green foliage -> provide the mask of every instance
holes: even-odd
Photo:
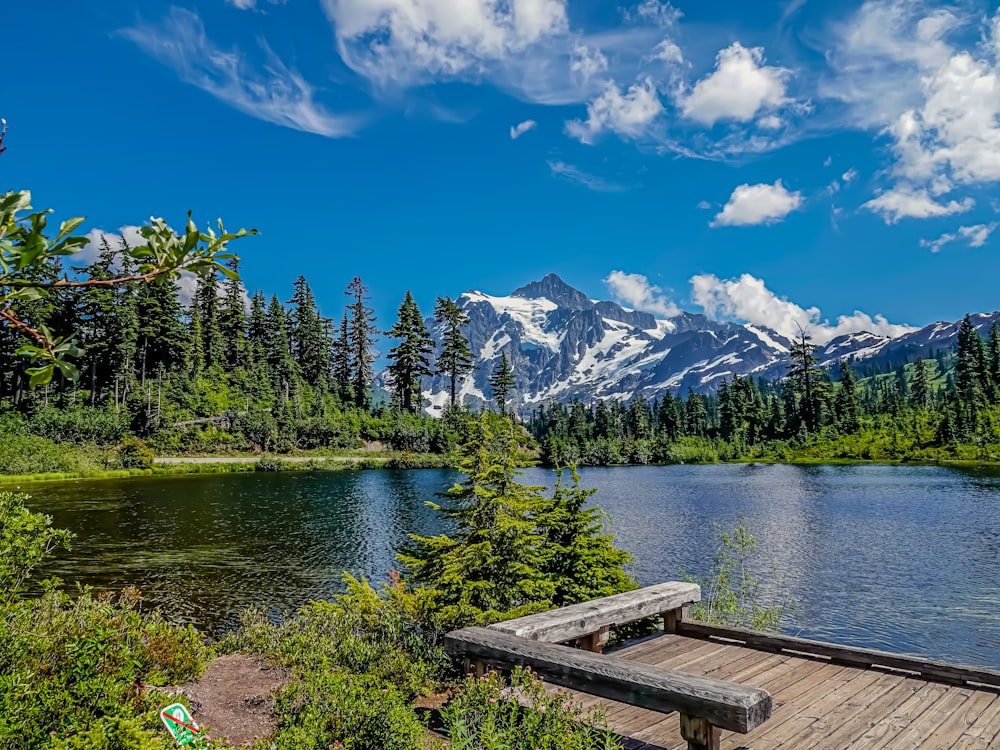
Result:
[[[606,729],[606,722],[600,713],[586,711],[563,693],[550,694],[545,691],[541,680],[528,669],[517,668],[511,675],[509,687],[494,671],[481,678],[467,678],[450,704],[441,711],[450,750],[610,750],[623,747],[617,737]]]
[[[120,459],[122,467],[128,469],[147,469],[153,467],[155,455],[151,448],[142,440],[134,437],[129,437],[122,444],[119,450]]]
[[[24,505],[30,496],[25,494],[0,491],[0,604],[13,602],[24,588],[34,569],[57,549],[61,547],[68,548],[72,535],[67,530],[56,530],[51,527],[51,516],[32,512]]]
[[[761,589],[761,582],[753,568],[753,558],[756,547],[756,539],[749,531],[744,520],[741,516],[735,529],[728,531],[717,524],[719,543],[708,578],[704,580],[686,579],[700,584],[702,591],[702,601],[692,607],[692,618],[706,622],[765,631],[777,630],[784,616],[794,611],[794,602],[786,597],[783,601],[777,601],[764,595]],[[782,586],[780,579],[772,587],[780,590]]]
[[[394,400],[404,412],[416,412],[421,404],[421,379],[431,374],[428,358],[433,348],[433,341],[429,336],[420,311],[408,290],[399,309],[397,322],[386,334],[400,340],[398,344],[390,350],[388,370],[394,394]]]

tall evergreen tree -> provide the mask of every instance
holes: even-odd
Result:
[[[859,408],[854,372],[845,360],[841,360],[839,367],[840,385],[834,400],[834,408],[839,430],[845,433],[856,433],[860,427]]]
[[[913,373],[912,384],[910,390],[910,401],[911,405],[918,409],[925,409],[930,406],[931,400],[931,395],[930,376],[928,372],[928,361],[923,359],[918,359],[913,365]]]
[[[991,402],[995,403],[1000,401],[1000,323],[994,322],[990,328],[987,360],[989,371],[990,390],[989,395]]]
[[[821,408],[817,384],[820,374],[816,364],[814,353],[816,347],[804,330],[800,329],[800,336],[793,340],[789,354],[791,361],[788,378],[794,385],[797,392],[797,414],[800,426],[808,433],[816,431],[820,425]]]
[[[199,310],[201,330],[201,345],[205,368],[210,369],[224,364],[223,338],[220,327],[218,289],[218,278],[214,272],[203,275],[199,279],[195,295],[194,303]]]
[[[354,276],[345,293],[352,300],[348,306],[348,320],[347,335],[350,348],[351,382],[355,405],[364,409],[370,408],[372,401],[372,387],[374,355],[373,348],[378,330],[375,324],[376,318],[374,312],[367,304],[369,298],[368,291],[360,277]]]
[[[448,296],[437,298],[434,313],[436,322],[443,327],[440,355],[437,360],[437,373],[449,378],[450,406],[456,405],[457,385],[460,380],[475,369],[474,358],[467,339],[461,328],[469,323],[469,316]]]
[[[699,437],[707,435],[708,426],[708,414],[703,397],[689,389],[688,396],[685,406],[685,431],[687,435]]]
[[[311,385],[318,386],[325,383],[329,365],[328,354],[329,350],[324,331],[324,321],[317,307],[313,293],[304,276],[300,275],[294,283],[294,294],[289,302],[291,306],[289,326],[291,351],[304,380]]]
[[[421,379],[431,374],[428,359],[433,347],[433,343],[428,334],[418,307],[408,290],[398,312],[398,320],[386,334],[401,341],[391,349],[388,356],[389,361],[388,370],[396,400],[403,411],[416,413],[421,393]]]
[[[335,385],[340,401],[345,404],[354,404],[354,395],[352,379],[351,362],[350,326],[348,314],[345,309],[341,322],[338,335],[333,344],[332,366]]]
[[[277,295],[273,295],[268,306],[267,317],[267,348],[268,368],[275,394],[281,402],[288,402],[297,391],[297,372],[295,363],[290,350],[286,312]]]
[[[234,277],[227,278],[223,285],[223,296],[219,312],[219,329],[221,338],[222,360],[228,371],[246,367],[249,361],[247,333],[247,320],[245,304],[245,291],[238,276],[239,268],[239,258],[233,257],[227,263],[227,267],[234,273]]]
[[[266,362],[269,331],[267,321],[267,303],[264,293],[258,290],[251,297],[250,313],[247,330],[248,346],[251,358],[258,362]]]
[[[500,414],[505,414],[509,396],[515,385],[515,380],[507,359],[506,354],[502,354],[501,363],[489,377],[489,383],[491,387],[493,397],[497,405]]]
[[[976,432],[979,426],[980,413],[985,401],[985,392],[984,385],[989,377],[985,371],[985,352],[982,339],[972,323],[969,315],[966,315],[957,333],[957,358],[955,372],[956,405],[958,410],[956,426],[961,436],[966,437]]]

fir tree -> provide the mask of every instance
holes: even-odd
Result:
[[[222,358],[227,370],[247,367],[248,361],[247,320],[245,308],[245,295],[243,286],[237,274],[234,278],[227,278],[223,285],[223,298],[219,313],[219,329],[221,338]],[[239,273],[239,259],[235,257],[227,261],[227,267],[235,274]]]
[[[206,369],[222,365],[224,361],[223,342],[219,319],[218,280],[215,273],[209,273],[200,277],[195,295],[194,303],[197,307],[200,315],[202,353]]]
[[[808,433],[816,431],[820,424],[821,408],[817,386],[817,381],[820,375],[814,355],[815,346],[804,330],[800,329],[800,336],[793,340],[789,354],[791,361],[787,378],[793,383],[797,393],[797,414],[800,426]]]
[[[930,377],[928,371],[928,361],[923,359],[918,359],[913,365],[913,377],[910,392],[910,402],[912,406],[918,409],[925,409],[930,406],[931,400],[931,396]]]
[[[972,323],[969,315],[966,315],[957,333],[957,358],[955,370],[955,382],[957,417],[956,426],[961,436],[968,437],[978,430],[980,413],[985,400],[984,384],[989,376],[985,371],[985,353],[982,339]]]
[[[497,405],[500,414],[505,414],[508,398],[515,385],[514,377],[505,354],[502,354],[501,363],[490,376],[489,381],[492,391],[493,397]]]
[[[329,368],[328,349],[324,332],[324,321],[320,314],[312,291],[304,277],[300,275],[294,283],[294,293],[289,303],[291,307],[289,325],[291,350],[303,379],[311,385],[318,386],[325,383]]]
[[[276,295],[273,295],[268,306],[267,317],[267,342],[266,349],[268,369],[275,394],[282,403],[289,401],[297,390],[297,373],[295,363],[290,350],[288,335],[286,311]]]
[[[708,427],[708,415],[703,398],[698,394],[693,393],[689,388],[688,397],[685,406],[685,431],[687,435],[699,437],[707,435]]]
[[[437,298],[434,313],[436,322],[443,327],[440,355],[437,359],[437,374],[443,375],[449,378],[450,405],[455,407],[457,392],[457,385],[460,380],[475,369],[474,358],[467,339],[462,332],[461,328],[469,323],[469,316],[448,296]]]
[[[860,427],[859,409],[854,372],[844,359],[840,361],[840,385],[834,401],[834,409],[839,429],[843,432],[849,434],[857,432]]]
[[[388,356],[389,361],[388,370],[396,400],[403,411],[416,413],[421,391],[421,379],[432,373],[427,360],[433,348],[433,343],[428,334],[418,307],[412,298],[411,291],[407,291],[398,313],[398,320],[386,334],[400,340],[399,344],[391,349]]]
[[[367,290],[360,277],[355,276],[345,292],[352,301],[348,306],[348,318],[347,337],[350,349],[351,383],[355,405],[366,410],[371,407],[372,393],[373,363],[375,358],[373,348],[378,330],[374,323],[376,319],[373,310],[366,305],[369,298]]]
[[[351,373],[351,349],[349,335],[349,320],[347,311],[345,309],[340,326],[339,333],[333,344],[332,367],[336,391],[342,403],[349,404],[354,403],[354,396]]]
[[[550,608],[556,587],[544,570],[546,535],[536,522],[546,511],[546,499],[541,495],[542,487],[523,485],[516,480],[525,464],[519,453],[525,436],[509,418],[483,412],[469,441],[463,445],[460,469],[467,477],[448,492],[449,505],[430,503],[431,507],[446,517],[454,531],[449,535],[429,536],[411,535],[411,543],[399,558],[405,567],[404,576],[408,585],[431,590],[438,624],[448,627],[486,624]]]

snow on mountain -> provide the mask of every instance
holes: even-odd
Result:
[[[504,354],[510,362],[515,379],[514,403],[522,414],[550,398],[565,402],[577,397],[586,402],[614,398],[627,401],[638,396],[652,399],[665,393],[713,393],[723,380],[749,376],[775,379],[786,374],[792,340],[766,327],[711,320],[703,315],[685,312],[668,319],[658,319],[648,312],[627,309],[614,302],[592,300],[552,273],[503,297],[476,291],[464,292],[456,301],[471,318],[465,331],[477,360],[477,369],[460,383],[459,398],[471,405],[480,405],[492,396],[488,380]],[[959,323],[936,323],[896,338],[865,332],[842,335],[816,348],[816,360],[822,367],[834,367],[842,360],[853,362],[864,360],[887,369],[953,347]],[[424,404],[430,414],[440,414],[448,402],[448,380],[438,375],[425,381]],[[1000,317],[1000,312],[972,316],[972,321],[984,336]],[[427,326],[436,342],[441,340],[442,331],[430,319]],[[384,386],[385,373],[378,378]]]

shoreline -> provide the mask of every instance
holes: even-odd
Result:
[[[150,468],[116,469],[74,472],[46,472],[30,474],[0,474],[0,490],[12,485],[81,480],[121,479],[156,476],[185,476],[189,475],[289,471],[346,471],[374,469],[454,468],[450,457],[436,454],[399,454],[369,456],[168,456],[156,457]],[[672,463],[581,465],[578,469],[757,464],[780,464],[794,466],[933,466],[949,468],[1000,468],[1000,461],[961,459],[911,460],[904,459],[882,460],[838,458],[832,459],[790,459],[746,458],[723,461]],[[272,468],[263,469],[258,466],[265,461],[273,462]]]

